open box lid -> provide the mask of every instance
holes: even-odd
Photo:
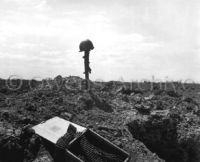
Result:
[[[35,133],[51,142],[55,144],[56,144],[57,140],[64,135],[67,131],[69,124],[71,124],[76,127],[78,132],[82,132],[86,130],[86,128],[78,125],[74,123],[68,121],[58,117],[54,117],[44,122],[33,127],[33,128],[35,131]]]

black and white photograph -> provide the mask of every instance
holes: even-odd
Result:
[[[200,162],[200,0],[195,0],[0,0],[0,162]]]

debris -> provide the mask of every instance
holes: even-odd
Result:
[[[7,137],[2,138],[0,141],[0,160],[2,160],[4,162],[22,162],[23,158],[23,150],[21,144],[20,146],[20,142],[17,138],[13,137],[5,136]]]
[[[73,115],[69,113],[65,112],[60,115],[65,119],[70,121],[72,119]]]
[[[151,112],[151,115],[155,117],[164,117],[168,115],[170,113],[169,110],[155,110]]]
[[[151,100],[155,97],[154,96],[153,94],[149,95],[148,97],[144,97],[145,100]]]
[[[83,108],[83,109],[88,110],[92,108],[94,104],[94,101],[89,93],[85,93],[81,96],[79,96],[78,101],[78,105]]]
[[[151,110],[151,107],[149,105],[137,104],[136,103],[135,107],[140,113],[145,114],[149,114]]]
[[[42,146],[41,147],[38,153],[36,158],[35,158],[33,162],[54,162],[53,158],[49,152]]]
[[[199,97],[198,93],[200,90],[200,85],[187,84],[184,89],[181,85],[177,86],[175,93],[173,87],[167,86],[166,90],[160,88],[159,83],[155,89],[150,89],[150,83],[141,83],[141,87],[145,90],[140,90],[137,83],[131,83],[132,88],[125,83],[123,85],[126,89],[132,90],[131,94],[124,92],[115,93],[122,87],[122,82],[113,81],[109,82],[94,82],[90,81],[90,90],[86,91],[81,87],[84,79],[74,76],[62,77],[64,83],[61,83],[61,76],[48,80],[31,82],[32,88],[29,87],[29,81],[23,81],[23,87],[14,92],[6,89],[5,80],[1,85],[2,93],[0,101],[0,142],[2,139],[5,143],[10,140],[16,150],[20,146],[23,152],[23,162],[30,162],[36,159],[40,146],[46,144],[38,142],[44,137],[38,139],[37,135],[29,129],[30,133],[24,133],[23,127],[30,124],[35,125],[40,124],[40,131],[49,129],[43,128],[41,122],[51,119],[52,117],[59,116],[72,122],[81,125],[85,128],[89,128],[96,132],[103,137],[127,151],[131,157],[130,161],[139,162],[145,160],[149,162],[162,161],[159,157],[171,161],[195,162],[200,161],[199,152],[200,145],[199,142],[200,135],[199,128],[200,118]],[[127,127],[127,123],[132,123],[133,130],[128,125],[129,131],[124,131]],[[51,133],[47,133],[48,136],[54,136],[55,132],[51,131]],[[52,153],[48,146],[45,151]],[[66,133],[66,128],[62,134]],[[55,126],[53,129],[58,130]],[[51,155],[54,161],[54,156]]]

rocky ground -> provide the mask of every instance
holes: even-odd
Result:
[[[15,85],[19,84],[18,80],[14,84],[6,85],[4,80],[0,80],[0,99],[0,162],[27,162],[54,161],[54,157],[50,154],[48,149],[43,146],[42,140],[29,129],[30,127],[55,116],[58,116],[88,128],[92,129],[118,146],[130,153],[131,158],[130,162],[200,162],[200,130],[199,126],[200,120],[199,118],[200,114],[200,85],[196,84],[183,84],[176,82],[164,84],[153,83],[147,82],[139,84],[135,83],[105,82],[90,82],[90,89],[85,91],[83,80],[78,77],[69,77],[63,78],[59,76],[52,80],[43,80],[42,82],[32,81],[24,81],[21,87],[18,90]],[[13,91],[14,87],[17,90]],[[11,87],[9,91],[8,87]]]

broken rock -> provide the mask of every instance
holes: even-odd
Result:
[[[149,114],[151,110],[151,107],[149,105],[137,104],[136,103],[135,107],[140,113],[145,114]]]
[[[48,151],[43,147],[41,147],[39,151],[37,156],[33,162],[54,162],[53,158],[52,157]]]

